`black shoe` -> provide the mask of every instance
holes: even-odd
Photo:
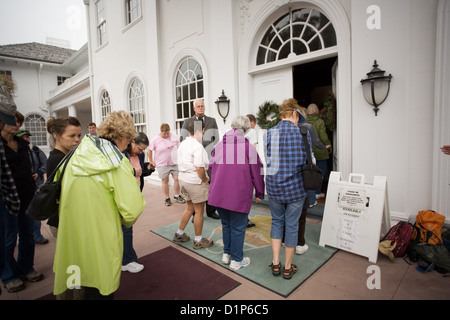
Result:
[[[220,217],[217,213],[217,212],[212,213],[214,214],[207,214],[208,217],[215,219],[220,219]]]
[[[254,228],[256,225],[250,220],[248,220],[247,223],[247,228]]]
[[[43,245],[48,243],[49,241],[49,240],[45,238],[42,238],[34,243]]]

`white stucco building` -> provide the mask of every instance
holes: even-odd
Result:
[[[93,116],[98,123],[102,118],[102,108],[124,109],[134,113],[137,125],[151,136],[158,134],[160,123],[167,122],[173,128],[189,115],[189,105],[197,96],[205,99],[208,114],[215,117],[222,132],[227,130],[231,119],[238,114],[257,113],[259,105],[268,99],[280,104],[285,98],[293,97],[304,103],[315,102],[320,105],[322,101],[310,101],[325,90],[334,92],[337,106],[337,126],[334,136],[335,169],[346,177],[351,173],[363,173],[369,183],[375,175],[387,176],[391,215],[393,219],[405,219],[423,209],[434,209],[450,218],[449,159],[440,152],[439,147],[450,142],[448,81],[450,76],[450,35],[449,0],[422,0],[320,0],[298,1],[290,0],[133,0],[129,1],[87,0],[89,47],[91,56]],[[389,96],[376,116],[364,98],[360,81],[371,70],[374,60],[388,73],[393,75]],[[231,102],[229,120],[224,125],[214,103],[223,89]]]
[[[305,107],[312,101],[320,106],[331,91],[336,99],[336,128],[333,134],[333,167],[347,178],[350,173],[364,174],[368,183],[376,176],[386,176],[388,181],[389,203],[392,220],[405,220],[425,209],[434,209],[450,219],[450,157],[442,154],[439,147],[450,142],[450,41],[450,0],[442,0],[210,0],[85,0],[89,43],[78,54],[89,58],[89,63],[75,67],[76,76],[52,93],[47,102],[50,112],[59,112],[73,105],[77,115],[88,113],[89,96],[91,100],[90,117],[99,124],[109,111],[123,109],[133,114],[138,129],[147,133],[150,138],[158,134],[161,123],[168,123],[174,131],[192,114],[191,105],[195,98],[204,98],[208,115],[215,117],[222,133],[228,129],[232,118],[239,114],[257,113],[260,105],[268,99],[280,104],[286,98],[294,97]],[[389,95],[376,116],[364,97],[360,82],[372,68],[375,59],[381,68],[393,76]],[[219,115],[215,102],[223,90],[230,101],[230,113],[225,124]],[[81,57],[73,57],[73,65]]]
[[[83,125],[83,132],[87,133],[87,125],[91,120],[91,110],[89,80],[89,62],[87,52],[87,44],[78,51],[37,43],[26,43],[0,46],[0,73],[11,77],[15,84],[16,88],[13,94],[18,109],[25,117],[24,127],[32,133],[32,143],[38,146],[46,152],[49,152],[50,147],[48,142],[46,130],[46,123],[50,116],[70,115],[78,117]]]

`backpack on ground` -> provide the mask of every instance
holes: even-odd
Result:
[[[388,231],[388,233],[383,237],[381,241],[390,240],[396,243],[395,247],[392,251],[394,257],[402,257],[405,255],[409,242],[410,244],[411,236],[413,231],[413,227],[409,222],[400,221]]]
[[[423,210],[418,213],[411,238],[412,239],[422,243],[427,243],[432,245],[441,244],[443,243],[441,232],[444,225],[445,217],[437,212],[430,210]]]
[[[450,229],[447,230],[443,232],[442,231],[442,236],[444,245],[447,249],[448,250],[450,251]]]
[[[434,264],[434,270],[440,273],[445,274],[450,272],[450,253],[447,249],[443,244],[432,245],[424,242],[418,242],[414,239],[409,245],[407,253],[408,257],[411,262],[417,262],[423,269],[427,270],[431,264]]]

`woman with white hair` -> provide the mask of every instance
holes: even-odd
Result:
[[[221,141],[217,144],[212,152],[209,166],[211,174],[208,203],[217,208],[222,224],[224,251],[222,263],[230,265],[230,270],[237,270],[250,264],[250,259],[243,256],[243,248],[248,215],[252,204],[253,190],[255,188],[255,202],[260,202],[264,197],[264,184],[263,165],[254,146],[243,135],[250,127],[249,119],[245,116],[237,116],[231,123],[232,129],[226,133]]]

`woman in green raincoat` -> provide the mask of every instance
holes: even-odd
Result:
[[[98,129],[98,137],[85,136],[70,160],[63,178],[59,214],[59,227],[55,253],[54,268],[55,275],[54,294],[58,295],[69,289],[84,287],[84,299],[100,299],[105,297],[112,298],[114,292],[119,288],[123,251],[122,224],[130,228],[145,208],[145,201],[141,193],[130,162],[120,151],[125,150],[130,140],[137,136],[131,116],[124,111],[111,113]]]

